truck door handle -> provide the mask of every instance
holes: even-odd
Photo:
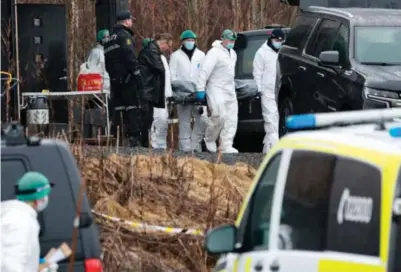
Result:
[[[257,263],[254,267],[254,270],[257,271],[262,271],[263,269],[263,265],[261,263]]]
[[[302,66],[298,66],[298,70],[301,71],[306,71],[306,67]]]
[[[326,75],[320,72],[317,72],[317,76],[321,78],[324,78],[325,76]]]

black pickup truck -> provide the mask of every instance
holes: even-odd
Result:
[[[23,176],[27,171],[36,171],[45,175],[55,185],[49,197],[49,206],[42,212],[38,213],[38,220],[41,228],[40,235],[41,258],[52,248],[56,248],[65,241],[71,248],[74,218],[77,210],[78,193],[81,182],[80,174],[75,160],[68,146],[63,142],[56,140],[24,136],[22,127],[14,124],[2,130],[1,141],[1,201],[15,199],[14,186],[19,178]],[[101,257],[101,248],[97,226],[93,220],[89,200],[84,196],[80,209],[79,232],[75,254],[74,272],[103,272]],[[58,272],[68,271],[68,259],[59,263]]]
[[[238,127],[234,145],[239,149],[240,152],[261,152],[263,146],[262,142],[264,134],[263,118],[262,116],[260,98],[258,97],[244,98],[238,97],[239,108],[238,115]],[[264,42],[266,42],[271,32],[275,28],[281,28],[287,35],[291,29],[281,25],[269,25],[262,29],[246,31],[238,33],[238,37],[234,48],[237,54],[236,73],[235,77],[237,86],[245,84],[251,89],[257,88],[256,83],[253,78],[253,62],[256,52]]]

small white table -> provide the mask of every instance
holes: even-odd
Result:
[[[50,100],[60,100],[67,99],[65,100],[71,99],[75,97],[80,97],[91,96],[96,99],[95,103],[99,109],[105,109],[106,115],[106,130],[105,132],[106,136],[110,136],[110,132],[109,109],[109,102],[108,104],[109,93],[101,91],[74,91],[70,92],[27,92],[21,93],[21,100],[19,103],[19,112],[27,106],[27,100],[29,97],[33,97],[46,96]]]

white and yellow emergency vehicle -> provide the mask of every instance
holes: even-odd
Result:
[[[227,225],[215,228],[206,235],[205,247],[211,254],[223,254],[215,267],[215,271],[239,272],[401,272],[401,118],[401,109],[376,110],[300,115],[290,116],[287,120],[287,127],[292,130],[300,130],[288,134],[280,140],[267,156],[259,169],[252,187],[244,202],[235,225]]]

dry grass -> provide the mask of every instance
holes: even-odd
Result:
[[[174,158],[168,154],[161,156],[152,155],[122,156],[115,155],[96,157],[87,156],[78,148],[72,148],[87,186],[87,193],[92,205],[96,211],[124,219],[135,221],[140,221],[156,225],[187,228],[197,228],[205,230],[216,225],[233,222],[251,182],[256,170],[244,164],[238,164],[234,166],[212,163],[193,158]],[[215,260],[203,251],[203,237],[199,237],[182,234],[175,235],[169,234],[136,232],[120,224],[98,219],[101,230],[101,236],[104,253],[104,264],[107,271],[190,271],[195,272],[209,271]]]

